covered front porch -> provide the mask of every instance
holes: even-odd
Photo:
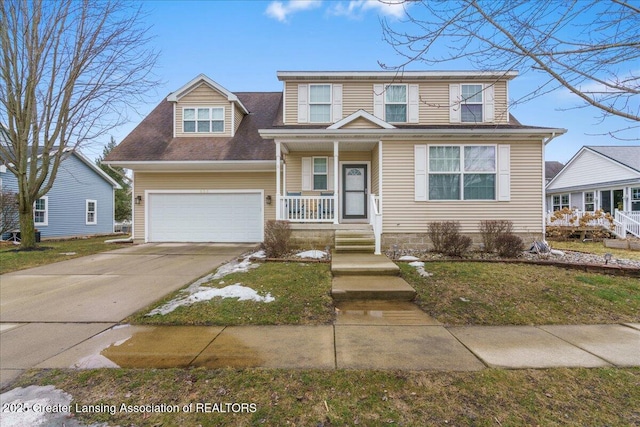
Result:
[[[381,160],[382,142],[374,140],[322,141],[302,141],[298,140],[282,141],[276,140],[276,193],[275,197],[276,219],[290,222],[294,226],[331,225],[344,227],[367,224],[372,227],[376,238],[376,253],[380,253],[380,240],[382,221],[382,199],[380,194],[382,174]]]

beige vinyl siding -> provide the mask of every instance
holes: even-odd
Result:
[[[175,128],[177,137],[183,137],[220,136],[231,136],[231,119],[232,111],[231,104],[224,95],[204,84],[202,84],[180,99],[175,107]],[[198,107],[224,107],[225,120],[224,124],[225,128],[223,133],[183,133],[183,108]]]
[[[237,132],[237,131],[244,116],[244,115],[238,106],[235,106],[235,108],[233,108],[235,114],[234,115],[234,123],[235,127],[234,129],[234,133]]]
[[[333,157],[333,152],[294,152],[286,155],[286,192],[300,192],[302,187],[302,157],[324,156],[329,157]],[[338,162],[362,162],[371,161],[371,152],[367,151],[363,152],[357,152],[340,152]],[[302,195],[319,195],[321,191],[305,191]],[[373,179],[378,176],[372,176],[372,186],[373,184]],[[339,170],[339,181],[341,172]],[[333,169],[329,173],[333,174]]]
[[[364,118],[361,117],[341,127],[341,129],[380,129],[379,125],[375,124],[368,120]]]
[[[383,194],[384,200],[383,233],[411,233],[426,232],[428,222],[450,220],[459,221],[463,232],[470,233],[477,232],[479,220],[509,220],[513,222],[515,233],[531,233],[538,236],[542,231],[543,192],[542,187],[542,153],[543,147],[541,142],[518,141],[511,144],[511,200],[507,202],[487,201],[414,201],[414,142],[383,142]],[[448,141],[426,141],[421,144],[441,144],[452,145],[456,143]]]
[[[380,188],[378,179],[379,175],[379,152],[378,143],[374,148],[371,153],[371,172],[370,170],[371,178],[371,193],[379,196],[379,188]]]
[[[135,190],[134,198],[139,195],[144,199],[140,205],[134,205],[135,213],[135,234],[134,239],[143,241],[145,229],[145,190],[226,190],[263,189],[265,198],[270,194],[274,202],[270,205],[264,205],[265,213],[265,221],[275,219],[275,203],[276,185],[275,172],[199,173],[182,172],[176,173],[158,173],[138,172],[134,173]]]
[[[449,124],[449,86],[452,81],[420,81],[419,86],[419,125],[442,125]],[[343,85],[343,118],[361,109],[373,114],[374,84],[387,84],[392,82],[373,82],[333,81],[329,83],[339,83]],[[285,116],[286,124],[292,125],[297,123],[298,95],[298,84],[313,84],[319,82],[311,81],[297,81],[293,82],[285,82],[286,95],[285,103],[286,107]],[[498,81],[494,86],[495,123],[508,123],[507,106],[507,81]],[[473,80],[456,82],[454,83],[477,83],[492,84],[492,82],[479,82]],[[355,121],[356,125],[345,126],[347,128],[359,128],[360,119]],[[416,84],[413,80],[410,84]]]

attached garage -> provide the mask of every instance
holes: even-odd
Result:
[[[264,226],[263,190],[231,190],[179,191],[156,191],[146,191],[146,234],[148,242],[219,242],[223,243],[240,242],[262,242]]]

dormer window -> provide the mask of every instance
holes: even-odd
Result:
[[[196,108],[183,108],[183,131],[186,133],[220,133],[224,132],[224,107],[200,107]]]
[[[385,121],[391,123],[398,123],[407,122],[407,85],[387,85],[385,92]]]
[[[327,84],[309,84],[309,115],[311,123],[331,123],[331,85]]]

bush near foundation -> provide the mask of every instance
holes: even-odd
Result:
[[[485,220],[480,222],[479,229],[483,243],[485,252],[492,253],[497,250],[497,242],[498,238],[506,234],[512,234],[513,222],[506,220]]]
[[[434,252],[442,253],[451,256],[462,256],[468,251],[472,244],[472,240],[470,237],[462,235],[459,230],[460,228],[459,222],[455,221],[446,221],[442,222],[430,222],[428,226],[428,234],[434,247]]]
[[[498,236],[495,240],[496,249],[499,256],[505,258],[515,258],[519,257],[522,253],[524,244],[523,240],[518,236],[514,234],[510,233],[505,233]]]
[[[261,247],[265,252],[265,255],[270,258],[278,258],[287,254],[291,249],[291,236],[292,232],[288,221],[279,221],[269,220],[265,227],[264,240]]]

